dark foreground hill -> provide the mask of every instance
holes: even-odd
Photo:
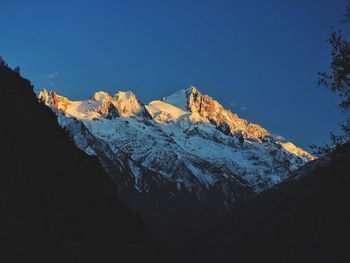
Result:
[[[237,205],[237,207],[224,223],[185,245],[183,248],[186,252],[184,256],[190,261],[203,262],[288,262],[350,262],[350,144],[343,146],[330,156],[322,160],[315,161],[300,170],[296,176],[302,178],[287,183],[265,193],[250,201]]]
[[[29,81],[20,77],[18,73],[9,68],[1,60],[0,73],[0,110],[1,114],[0,133],[0,262],[129,262],[138,259],[150,261],[167,250],[162,243],[149,232],[138,218],[119,202],[115,185],[105,173],[96,159],[88,156],[77,148],[67,135],[58,125],[54,114],[46,107],[39,104]]]

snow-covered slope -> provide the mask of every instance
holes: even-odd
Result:
[[[78,147],[91,155],[97,155],[106,169],[125,193],[141,194],[147,197],[150,203],[161,198],[168,201],[156,208],[178,211],[187,206],[193,201],[193,206],[202,206],[213,214],[219,214],[229,209],[235,200],[263,191],[288,178],[290,173],[315,157],[289,142],[278,141],[259,125],[250,123],[228,110],[224,109],[222,105],[207,95],[203,95],[192,85],[189,89],[181,90],[161,100],[155,100],[145,106],[138,100],[133,92],[118,92],[113,97],[104,92],[96,92],[92,98],[82,101],[72,101],[53,92],[42,91],[38,98],[55,111],[60,125],[68,131]],[[114,169],[125,172],[125,178],[115,178]],[[142,216],[143,210],[135,202],[134,207]],[[188,206],[188,210],[195,209]]]

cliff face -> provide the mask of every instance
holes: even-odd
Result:
[[[211,123],[215,124],[217,128],[226,134],[230,134],[235,135],[239,132],[246,139],[254,139],[261,140],[266,137],[270,135],[265,129],[260,126],[256,124],[252,124],[245,120],[240,118],[235,114],[228,110],[224,109],[222,105],[209,96],[207,95],[203,95],[199,92],[197,88],[192,87],[186,91],[187,105],[188,110],[194,113],[198,113],[202,118],[208,119]]]

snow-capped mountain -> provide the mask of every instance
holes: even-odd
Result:
[[[173,224],[183,224],[186,232],[185,225],[194,224],[198,226],[211,224],[230,208],[235,201],[265,190],[287,179],[293,171],[315,158],[290,142],[280,141],[270,135],[268,131],[256,124],[250,123],[228,110],[208,95],[203,95],[192,85],[189,89],[181,90],[161,100],[155,100],[146,105],[142,104],[133,92],[118,92],[113,96],[101,91],[94,94],[90,99],[81,101],[72,101],[53,92],[42,90],[39,95],[39,99],[54,110],[61,126],[68,131],[77,146],[88,154],[97,156],[104,167],[119,187],[120,194],[129,205],[152,226],[156,226],[162,235],[166,235]],[[154,217],[160,215],[162,219]]]

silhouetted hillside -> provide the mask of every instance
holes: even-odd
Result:
[[[65,132],[58,125],[55,116],[48,108],[38,102],[29,81],[20,77],[19,71],[14,71],[0,62],[0,110],[1,114],[0,139],[0,262],[135,262],[152,262],[156,261],[167,262],[175,257],[172,251],[145,228],[142,222],[124,206],[120,203],[115,185],[96,159],[87,155],[76,147]],[[297,180],[292,180],[243,203],[237,203],[231,215],[220,225],[181,246],[177,251],[177,259],[181,262],[332,262],[350,262],[350,145],[344,145],[328,158],[328,161],[316,161],[301,169],[296,176],[302,177]]]
[[[332,155],[328,164],[323,161],[317,161],[301,170],[299,174],[309,174],[297,180],[287,183],[265,193],[252,200],[238,205],[230,217],[226,219],[225,223],[213,229],[209,232],[190,242],[184,246],[186,258],[196,260],[196,262],[279,262],[350,262],[350,145],[345,145]]]
[[[138,258],[148,261],[165,252],[167,248],[146,229],[140,220],[118,201],[116,188],[96,159],[88,156],[76,148],[67,135],[58,125],[54,114],[46,107],[39,104],[29,81],[20,77],[19,73],[12,70],[3,63],[0,67],[0,110],[1,114],[0,139],[0,262],[128,262]]]

